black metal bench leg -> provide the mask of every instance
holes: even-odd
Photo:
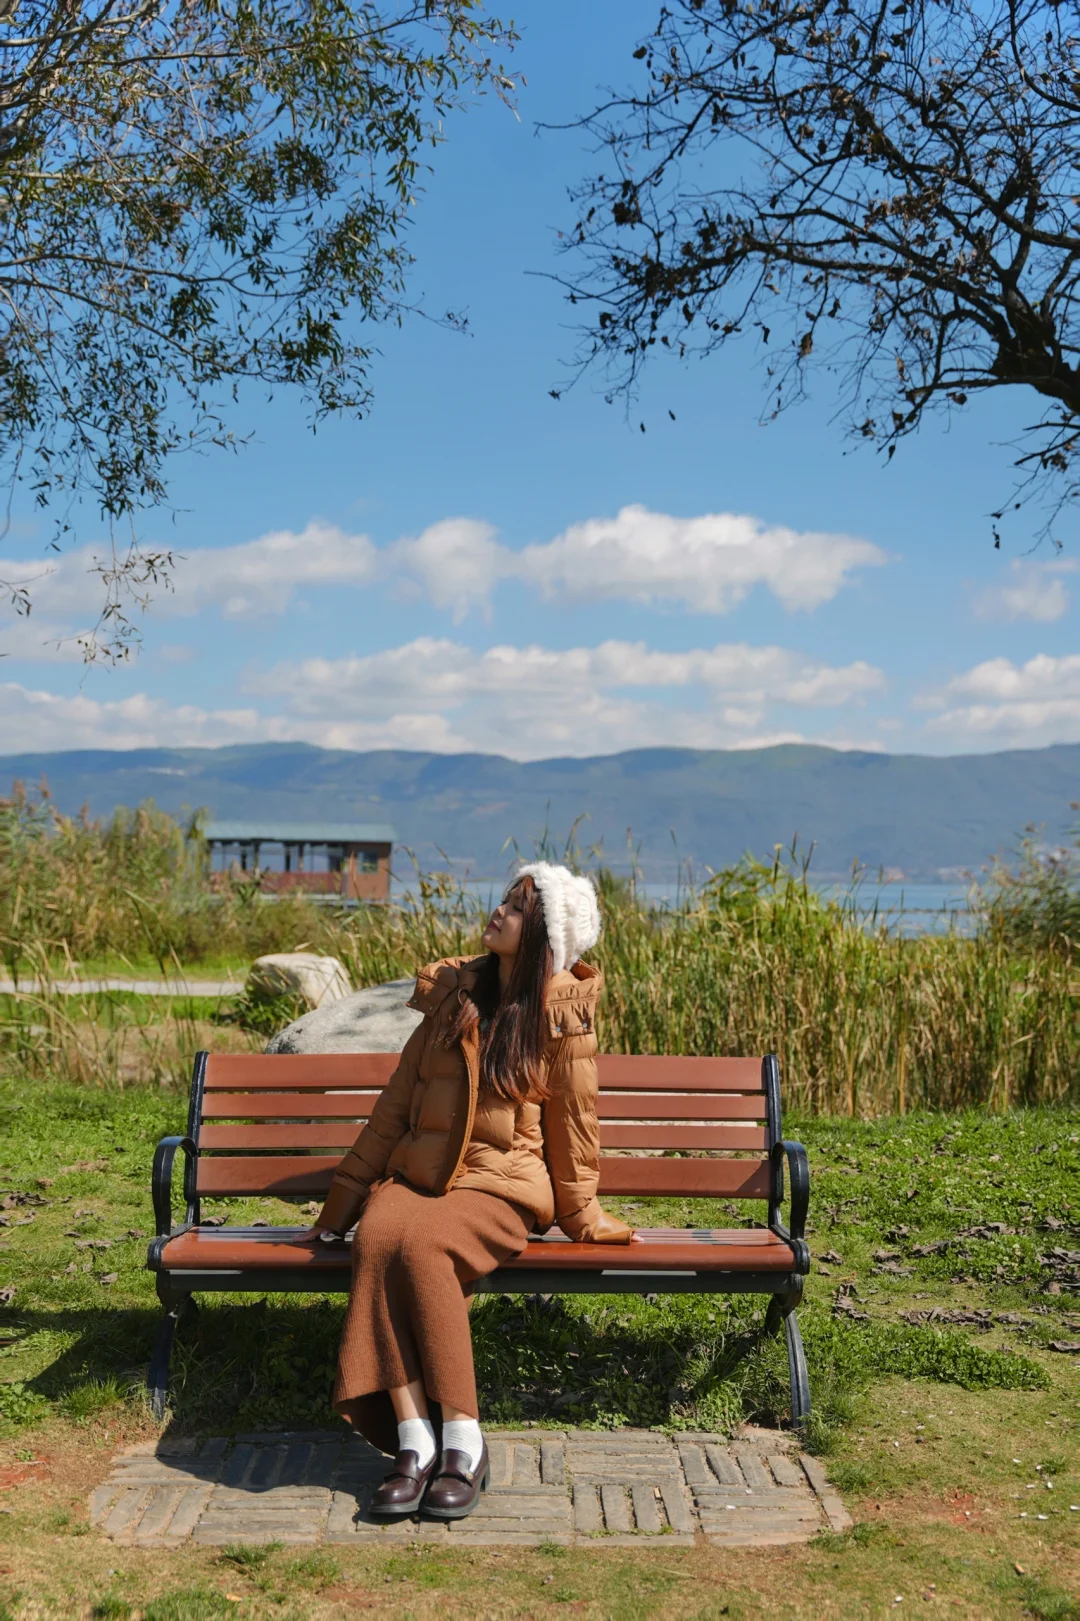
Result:
[[[195,1311],[195,1303],[189,1294],[170,1291],[158,1278],[158,1293],[166,1312],[159,1327],[152,1351],[147,1383],[154,1417],[159,1420],[164,1417],[167,1399],[169,1366],[177,1323],[181,1317]]]
[[[800,1429],[810,1417],[811,1403],[807,1367],[802,1339],[796,1314],[793,1310],[785,1316],[784,1325],[788,1355],[791,1398],[792,1425]]]
[[[783,1325],[788,1356],[792,1423],[797,1428],[801,1427],[810,1416],[811,1404],[806,1358],[795,1309],[801,1301],[803,1290],[802,1278],[793,1279],[790,1288],[783,1293],[772,1296],[765,1318],[765,1331],[773,1334]]]

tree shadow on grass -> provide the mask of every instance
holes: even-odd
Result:
[[[338,1425],[329,1402],[343,1307],[327,1300],[234,1302],[210,1298],[183,1316],[176,1334],[169,1372],[171,1426],[188,1433],[213,1429],[226,1433],[252,1428]],[[39,1336],[57,1348],[40,1372],[25,1380],[25,1391],[76,1417],[88,1416],[94,1410],[93,1389],[100,1391],[99,1409],[121,1400],[143,1401],[149,1358],[162,1318],[161,1308],[101,1308],[40,1311],[26,1309],[11,1313],[12,1332],[27,1341]]]
[[[481,1413],[490,1422],[731,1428],[743,1415],[778,1423],[787,1412],[787,1373],[782,1339],[762,1334],[763,1302],[672,1299],[666,1296],[613,1309],[611,1297],[500,1296],[480,1297],[471,1315]],[[171,1427],[178,1433],[234,1433],[256,1429],[337,1428],[341,1422],[330,1405],[345,1304],[341,1298],[281,1296],[240,1300],[204,1295],[178,1325],[168,1378]],[[26,1385],[27,1390],[78,1419],[120,1401],[143,1401],[147,1366],[161,1318],[160,1308],[101,1308],[11,1314],[20,1337],[47,1336],[56,1342],[56,1355]]]
[[[556,1420],[572,1424],[730,1428],[746,1415],[777,1423],[788,1410],[787,1369],[781,1341],[764,1333],[764,1304],[760,1301],[713,1297],[655,1297],[612,1304],[612,1297],[574,1297],[573,1302],[557,1297],[499,1295],[488,1297],[473,1318],[473,1338],[482,1409],[503,1422]]]

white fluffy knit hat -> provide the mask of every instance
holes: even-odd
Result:
[[[574,964],[583,952],[592,948],[599,938],[601,926],[596,893],[591,879],[573,874],[566,866],[541,861],[522,866],[515,877],[532,877],[540,893],[548,936],[553,956],[553,972],[558,973]]]

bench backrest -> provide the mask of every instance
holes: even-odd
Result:
[[[781,1135],[779,1072],[775,1057],[722,1058],[603,1055],[598,1058],[601,1149],[600,1195],[700,1196],[766,1200],[772,1195],[768,1152]],[[342,1155],[352,1144],[399,1059],[397,1054],[281,1055],[199,1055],[196,1059],[187,1129],[199,1146],[196,1186],[185,1189],[189,1196],[323,1196]]]

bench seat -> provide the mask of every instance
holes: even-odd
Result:
[[[559,1233],[532,1238],[522,1254],[505,1264],[492,1278],[509,1282],[510,1274],[536,1267],[587,1273],[682,1271],[693,1273],[738,1271],[789,1273],[798,1270],[794,1248],[768,1229],[639,1229],[630,1246],[572,1243]],[[312,1275],[311,1288],[347,1287],[351,1264],[351,1240],[341,1243],[298,1244],[293,1239],[306,1229],[247,1227],[200,1228],[177,1234],[162,1247],[159,1264],[170,1272],[229,1272],[282,1267]]]

